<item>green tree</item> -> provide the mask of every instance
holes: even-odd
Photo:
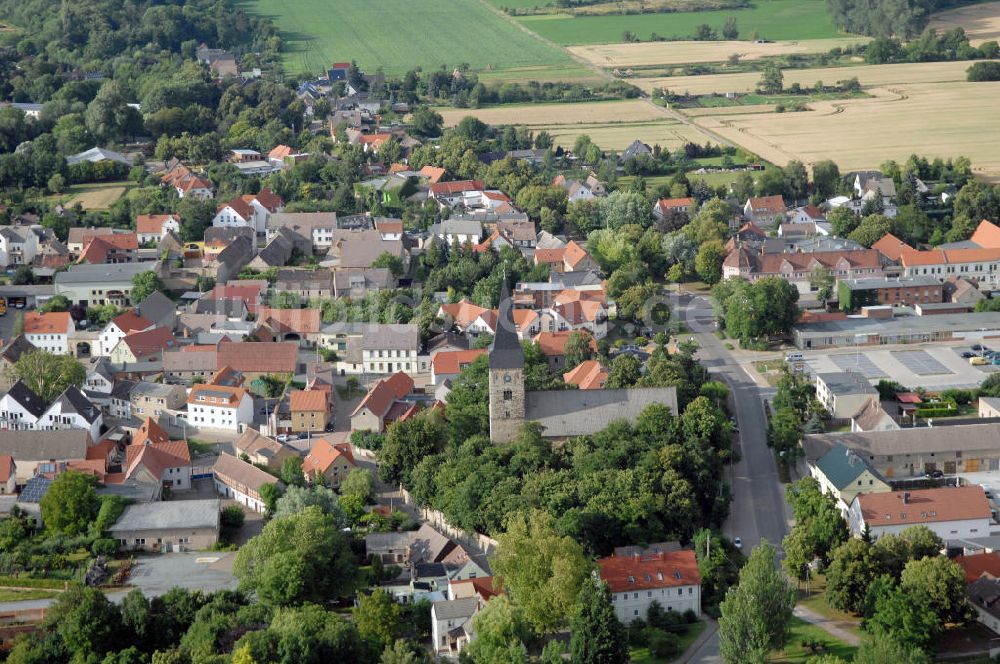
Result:
[[[565,623],[572,613],[581,585],[591,570],[591,565],[579,544],[569,537],[556,533],[552,516],[537,509],[527,513],[515,513],[508,518],[505,532],[497,536],[498,546],[491,562],[495,577],[501,580],[503,589],[507,591],[514,602],[523,607],[526,619],[541,633],[553,631]]]
[[[968,618],[965,597],[965,577],[963,569],[951,559],[938,555],[908,562],[902,572],[900,587],[913,601],[928,606],[935,613],[942,624],[949,622],[961,622]]]
[[[76,535],[86,532],[89,525],[97,516],[100,505],[95,489],[96,481],[92,476],[72,471],[58,475],[42,499],[40,504],[42,519],[47,529],[70,535]]]
[[[388,252],[384,252],[372,261],[372,268],[387,268],[393,276],[398,278],[403,275],[404,270],[403,261],[398,257]]]
[[[863,218],[861,222],[848,236],[848,238],[865,246],[870,247],[888,233],[892,233],[893,225],[892,221],[883,215],[879,214],[873,214]]]
[[[615,389],[634,386],[641,376],[641,362],[631,354],[621,353],[612,360],[606,385],[607,389]]]
[[[729,222],[734,213],[732,208],[725,202],[717,198],[713,198],[705,203],[691,221],[681,231],[694,242],[699,244],[713,240],[724,241],[729,232]]]
[[[105,594],[99,589],[79,586],[74,584],[66,591],[60,594],[48,611],[42,624],[44,630],[56,632],[74,661],[87,662],[94,654],[99,657],[120,647],[122,624],[118,608],[106,598]]]
[[[401,610],[399,605],[391,594],[383,589],[377,588],[369,596],[362,595],[354,612],[354,622],[362,636],[373,640],[381,650],[393,643],[398,632]]]
[[[764,66],[760,80],[757,85],[757,89],[764,94],[780,94],[783,90],[783,74],[778,64],[774,63],[769,63]]]
[[[279,518],[300,513],[310,506],[317,506],[323,514],[331,516],[337,525],[342,527],[347,525],[347,519],[341,507],[339,497],[330,489],[321,485],[315,485],[308,487],[289,485],[284,493],[276,502],[274,517]]]
[[[443,124],[443,118],[439,113],[427,106],[421,106],[413,111],[410,123],[413,130],[417,135],[424,137],[436,137],[441,135]]]
[[[810,273],[810,287],[816,290],[817,298],[824,304],[831,299],[833,292],[833,288],[836,283],[836,280],[831,271],[827,268],[818,264]]]
[[[918,648],[907,647],[888,637],[876,635],[865,639],[855,654],[852,664],[884,664],[888,662],[895,664],[930,664],[932,658]]]
[[[291,456],[284,459],[282,463],[278,474],[281,480],[289,487],[304,487],[306,482],[302,467],[303,462],[301,457]]]
[[[577,609],[571,624],[571,641],[570,646],[572,662],[582,664],[623,664],[629,661],[628,641],[623,627],[616,617],[607,585],[599,579],[591,577],[584,580],[577,601]]]
[[[504,595],[499,595],[490,599],[486,604],[473,618],[472,625],[477,637],[470,645],[467,652],[473,662],[503,663],[512,662],[527,662],[526,649],[525,644],[532,639],[531,629],[525,618],[524,610]]]
[[[894,586],[895,582],[888,576],[882,578],[872,586],[872,597],[868,601],[872,607],[871,614],[865,621],[865,630],[874,635],[891,638],[905,648],[918,648],[926,651],[930,649],[942,626],[938,617],[933,608],[925,602],[918,601],[903,590]]]
[[[261,498],[266,508],[268,517],[273,515],[277,507],[277,502],[281,496],[281,490],[276,483],[267,483],[262,486],[260,490]]]
[[[644,228],[650,226],[652,222],[652,208],[643,194],[621,190],[615,192],[604,198],[600,199],[598,204],[602,221],[605,228],[614,229],[629,225],[638,225]]]
[[[839,168],[836,163],[830,160],[822,160],[815,163],[813,167],[813,185],[817,196],[822,199],[828,199],[836,195],[840,188],[841,178]]]
[[[581,331],[572,331],[568,337],[565,346],[565,371],[569,371],[593,356],[593,337],[588,333]]]
[[[722,29],[722,35],[727,40],[736,40],[739,35],[739,30],[736,18],[732,16],[726,18],[726,20]]]
[[[404,639],[397,639],[392,645],[385,648],[381,656],[379,664],[420,664],[425,660],[416,653],[414,647]]]
[[[21,356],[16,363],[6,370],[10,379],[14,381],[20,380],[46,403],[50,403],[69,387],[82,385],[86,377],[86,372],[82,365],[71,356],[65,355],[56,355],[43,350],[36,350]]]
[[[375,487],[374,478],[372,472],[365,468],[355,468],[349,472],[340,485],[340,492],[342,497],[354,496],[361,501],[363,505],[368,505],[374,502],[375,498]]]
[[[425,412],[407,420],[394,422],[388,427],[382,447],[378,452],[380,476],[384,481],[394,483],[401,482],[409,487],[410,473],[424,457],[439,451],[443,443],[444,427],[435,413]]]
[[[137,273],[132,280],[132,288],[130,298],[133,304],[137,304],[143,301],[154,292],[164,290],[164,285],[155,272],[151,271]]]
[[[37,308],[38,313],[59,312],[70,311],[71,303],[65,295],[56,294],[42,305]]]
[[[695,260],[695,268],[699,276],[704,283],[711,285],[719,282],[722,276],[722,264],[725,258],[726,253],[721,241],[717,240],[712,240],[702,244],[697,253]]]
[[[860,539],[850,538],[830,553],[830,563],[826,571],[826,596],[829,603],[834,607],[842,610],[860,613],[869,587],[881,572],[881,566],[876,553],[868,543]]]
[[[346,539],[331,516],[323,514],[318,506],[310,506],[300,513],[271,520],[260,533],[241,547],[234,562],[233,572],[243,588],[256,593],[263,602],[278,605],[289,605],[304,602],[325,602],[352,592],[356,570],[351,552]]]
[[[827,220],[831,225],[832,234],[839,237],[848,237],[860,224],[861,220],[851,209],[845,206],[832,208],[827,214]]]
[[[738,585],[729,591],[720,608],[719,632],[720,652],[724,661],[731,664],[757,662],[764,662],[769,651],[784,646],[794,601],[794,591],[785,579],[776,569],[775,549],[764,540],[752,552],[746,564],[740,572]]]

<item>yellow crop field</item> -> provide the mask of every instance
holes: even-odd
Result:
[[[956,27],[962,27],[968,36],[971,44],[977,46],[986,40],[1000,40],[1000,2],[987,2],[989,3],[976,4],[939,13],[934,15],[929,26],[940,31],[952,29]]]
[[[567,47],[571,53],[597,66],[612,68],[660,65],[676,65],[690,63],[726,61],[731,54],[739,54],[742,60],[758,59],[762,57],[795,54],[824,53],[837,46],[843,47],[869,42],[869,37],[847,37],[841,38],[759,43],[748,41],[678,41],[619,44],[608,44]]]
[[[811,86],[820,80],[829,85],[841,80],[857,77],[863,86],[892,86],[898,84],[912,84],[964,81],[969,62],[956,61],[950,62],[917,63],[878,65],[861,65],[854,67],[838,67],[792,70],[783,70],[785,86],[796,82],[804,86]],[[680,93],[703,94],[753,91],[761,78],[758,72],[636,79],[632,83],[648,92],[655,88],[663,88]]]
[[[872,88],[873,98],[814,103],[810,112],[703,116],[692,118],[696,123],[778,164],[784,164],[792,158],[808,163],[831,158],[844,170],[876,167],[888,159],[905,160],[910,154],[917,153],[931,158],[965,156],[970,158],[976,171],[988,176],[1000,175],[1000,154],[993,139],[996,135],[995,109],[1000,105],[1000,87],[992,83],[907,83],[889,88]]]
[[[73,187],[71,191],[72,196],[65,205],[70,208],[79,203],[84,210],[106,210],[120,198],[127,190],[129,186],[119,183],[81,185]]]
[[[545,130],[552,135],[555,143],[571,150],[577,136],[587,134],[595,144],[606,150],[620,151],[637,139],[652,146],[657,144],[671,150],[678,148],[689,142],[704,143],[709,139],[695,127],[670,120],[662,122],[651,122],[627,124],[592,124],[532,126],[533,131]]]
[[[492,108],[478,109],[438,109],[442,116],[446,126],[453,126],[466,116],[473,116],[488,124],[525,124],[529,125],[616,122],[637,122],[664,119],[664,112],[648,102],[640,100],[615,101],[557,104],[506,105]]]

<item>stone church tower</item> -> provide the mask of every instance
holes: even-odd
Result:
[[[513,320],[511,299],[508,284],[504,281],[502,287],[496,333],[489,350],[489,408],[490,438],[495,443],[505,443],[516,437],[525,418],[524,354],[518,338]]]

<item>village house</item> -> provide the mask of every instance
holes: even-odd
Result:
[[[487,349],[476,349],[444,351],[433,354],[431,360],[431,385],[440,385],[446,381],[454,380],[458,378],[462,370],[468,366],[479,357],[486,354]]]
[[[545,331],[538,334],[532,339],[546,357],[550,371],[561,374],[565,369],[566,353],[566,344],[576,330],[565,330],[563,331]],[[588,345],[592,353],[597,354],[598,350],[597,344],[593,336],[584,330],[582,333],[588,338]]]
[[[212,226],[221,227],[232,226],[253,228],[257,234],[265,234],[267,218],[272,214],[281,212],[285,206],[283,200],[265,187],[257,194],[247,194],[220,205],[212,222]]]
[[[891,491],[891,487],[887,480],[876,470],[869,466],[865,459],[839,443],[818,460],[808,463],[810,475],[816,480],[822,493],[832,495],[836,500],[845,518],[852,502],[858,493],[882,493]]]
[[[775,196],[749,197],[743,208],[743,214],[746,219],[759,225],[768,226],[776,225],[784,221],[787,210],[786,204],[780,194]]]
[[[686,218],[689,214],[689,212],[695,204],[695,199],[690,197],[682,198],[668,198],[658,199],[653,208],[653,216],[658,219],[663,219],[672,214],[682,215]]]
[[[566,272],[577,272],[596,271],[600,269],[598,264],[589,254],[586,249],[575,241],[571,240],[564,247],[552,249],[536,249],[533,255],[534,265],[548,265],[551,272],[559,273]]]
[[[22,486],[35,475],[39,464],[51,462],[66,462],[86,459],[88,450],[93,444],[93,440],[86,429],[71,429],[48,431],[35,431],[13,430],[3,426],[0,430],[0,450],[13,457],[16,468],[16,485]]]
[[[214,185],[208,178],[197,175],[178,160],[174,159],[167,164],[167,169],[160,176],[162,186],[172,187],[180,198],[190,198],[203,201],[213,198]]]
[[[1000,634],[1000,583],[1000,579],[993,574],[983,573],[980,577],[971,582],[966,589],[966,598],[975,611],[977,621],[996,634]]]
[[[432,603],[431,610],[432,639],[435,653],[440,656],[451,657],[457,657],[468,645],[474,637],[471,622],[473,617],[481,607],[481,599],[477,596],[459,599],[442,601]]]
[[[282,483],[272,475],[260,469],[255,466],[227,453],[222,453],[217,457],[212,469],[216,491],[226,499],[233,499],[238,503],[258,513],[266,513],[267,507],[261,495],[261,488],[266,484],[275,484],[282,488]]]
[[[13,457],[9,454],[0,455],[0,495],[10,495],[15,493],[17,476],[16,469],[16,464]]]
[[[990,507],[981,486],[973,485],[961,487],[949,487],[875,493],[861,493],[855,496],[848,513],[848,521],[852,536],[861,537],[867,532],[874,540],[886,534],[898,535],[907,528],[916,525],[924,525],[943,540],[965,539],[989,536],[993,521]]]
[[[129,400],[132,415],[139,418],[145,418],[150,417],[157,418],[164,413],[183,409],[187,401],[187,393],[183,386],[142,381],[135,384],[130,391]]]
[[[119,314],[105,325],[98,338],[98,347],[94,350],[97,355],[108,356],[115,347],[125,336],[135,333],[153,329],[154,323],[132,310]]]
[[[303,238],[310,243],[312,251],[321,251],[329,248],[333,243],[335,232],[339,229],[337,213],[333,212],[320,212],[294,213],[280,212],[268,215],[266,222],[266,239],[269,243],[283,229]]]
[[[248,427],[234,442],[234,447],[239,455],[246,455],[251,463],[258,465],[264,465],[277,472],[286,458],[298,456],[296,452],[273,439],[261,434],[255,429]]]
[[[100,264],[79,264],[71,266],[68,270],[56,274],[54,278],[55,294],[65,296],[73,304],[85,307],[109,304],[123,307],[129,306],[134,277],[138,274],[150,271],[158,271],[160,267],[159,261],[143,261],[145,262],[122,263],[112,265]]]
[[[176,214],[150,214],[148,215],[137,215],[136,220],[136,232],[139,244],[157,243],[169,232],[180,234],[181,230],[180,216]]]
[[[943,303],[943,285],[938,279],[931,277],[912,277],[892,278],[884,277],[871,279],[847,279],[838,281],[838,301],[841,309],[847,311],[855,311],[863,307],[884,305],[901,306],[911,306],[916,304]]]
[[[331,421],[331,390],[311,389],[309,390],[292,390],[289,395],[289,408],[291,419],[291,432],[324,432]]]
[[[13,338],[0,352],[0,389],[5,390],[9,390],[16,380],[10,372],[10,370],[24,354],[39,350],[32,344],[22,334]]]
[[[187,400],[188,408],[188,421],[197,428],[219,429],[239,432],[245,426],[253,421],[254,413],[253,399],[243,388],[206,384],[193,385]]]
[[[321,438],[314,441],[302,463],[302,472],[308,480],[313,481],[319,476],[323,477],[326,485],[337,490],[346,477],[356,466],[351,448],[350,443],[341,443],[333,444]]]
[[[216,499],[143,503],[127,506],[121,516],[108,530],[110,537],[118,542],[119,549],[125,551],[169,552],[210,549],[217,543],[220,526],[220,501]]]
[[[562,375],[565,383],[570,385],[574,385],[581,390],[604,389],[609,376],[609,369],[598,360],[586,360]]]
[[[880,278],[884,276],[883,261],[879,252],[874,249],[802,253],[759,253],[742,246],[728,253],[723,262],[723,279],[741,278],[751,281],[766,277],[776,277],[781,278],[796,286],[800,293],[807,294],[815,289],[814,272],[821,270],[827,271],[836,279],[853,279]]]
[[[114,347],[108,357],[112,363],[119,365],[158,361],[162,360],[163,353],[176,347],[177,343],[171,331],[165,328],[155,328],[141,332],[136,332],[123,337]]]
[[[834,419],[842,420],[851,418],[873,395],[877,395],[878,391],[870,383],[863,374],[855,372],[831,372],[815,374],[816,397]]]
[[[405,372],[399,372],[377,381],[351,414],[351,431],[366,430],[382,433],[387,425],[415,407],[415,403],[404,399],[413,392],[414,384],[413,379]]]
[[[0,267],[5,267],[32,264],[39,250],[38,236],[31,228],[18,226],[2,226],[0,230]]]
[[[72,320],[68,312],[51,312],[41,314],[35,311],[28,311],[24,317],[24,338],[37,348],[55,354],[65,355],[69,353],[69,336],[73,330]]]
[[[607,584],[611,594],[612,606],[620,622],[627,624],[637,619],[646,620],[650,605],[655,601],[665,610],[683,613],[689,610],[701,616],[701,579],[694,551],[689,550],[669,551],[642,550],[633,555],[614,555],[597,560],[601,580]]]

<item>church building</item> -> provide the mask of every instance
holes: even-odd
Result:
[[[542,435],[547,438],[559,439],[592,434],[602,430],[615,420],[622,419],[634,422],[647,406],[656,403],[667,405],[675,416],[678,412],[676,387],[579,390],[574,389],[560,390],[526,391],[524,378],[525,360],[521,343],[517,336],[512,314],[512,303],[508,285],[503,282],[497,327],[489,352],[489,404],[490,438],[495,443],[505,443],[515,438],[524,422],[533,421],[542,424]]]

